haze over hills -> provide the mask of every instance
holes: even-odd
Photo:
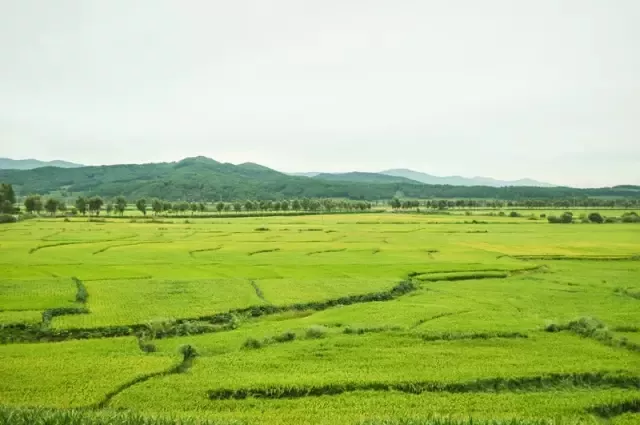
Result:
[[[248,199],[341,198],[368,200],[387,200],[396,196],[406,198],[488,198],[505,200],[528,198],[542,199],[599,196],[637,197],[640,190],[638,186],[625,186],[609,188],[580,189],[564,187],[504,187],[432,185],[415,182],[402,177],[395,177],[374,173],[346,173],[337,176],[331,175],[329,179],[292,176],[255,163],[231,164],[200,156],[188,158],[175,162],[78,167],[74,168],[45,167],[28,170],[0,170],[0,182],[13,184],[18,195],[58,193],[62,191],[70,196],[81,194],[102,196],[108,198],[123,195],[131,200],[141,198],[159,198],[169,200],[183,200],[230,201]]]
[[[437,176],[408,169],[392,169],[379,172],[353,172],[337,173],[315,172],[307,172],[289,173],[289,175],[323,179],[324,180],[364,182],[407,182],[441,185],[466,186],[488,186],[495,187],[518,186],[555,187],[555,185],[526,178],[515,180],[500,180],[488,177]],[[394,177],[398,179],[390,179],[386,177]]]
[[[363,172],[349,172],[345,173],[317,173],[309,177],[322,180],[341,181],[345,181],[367,183],[410,183],[415,184],[420,182],[405,177],[388,175],[379,173]]]
[[[42,161],[35,159],[26,159],[18,160],[7,158],[0,158],[0,169],[8,169],[27,170],[44,167],[53,166],[51,167],[72,168],[82,167],[85,165],[60,160],[46,161]]]
[[[470,178],[459,176],[447,176],[443,177],[415,171],[407,169],[391,169],[389,170],[381,171],[380,174],[406,178],[426,184],[445,184],[459,186],[490,186],[494,187],[517,186],[555,187],[555,185],[526,178],[510,181],[496,179],[488,177],[474,177]]]

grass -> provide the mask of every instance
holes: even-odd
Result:
[[[4,335],[0,349],[0,423],[103,424],[243,423],[267,424],[312,423],[435,425],[498,424],[503,425],[596,423],[606,417],[613,424],[637,424],[640,362],[640,311],[637,297],[640,274],[640,228],[634,224],[594,225],[554,225],[524,217],[487,216],[467,218],[458,215],[374,214],[360,215],[296,216],[169,220],[86,220],[36,219],[3,226],[0,250],[0,336]],[[199,357],[190,357],[187,366],[179,350],[186,346],[198,346]]]

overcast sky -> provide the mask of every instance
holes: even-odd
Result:
[[[275,0],[0,0],[0,156],[16,158],[61,159],[90,164],[172,161],[199,154],[234,163],[252,161],[285,171],[376,171],[389,168],[409,168],[438,175],[490,176],[505,179],[526,177],[581,187],[640,182],[640,0]]]

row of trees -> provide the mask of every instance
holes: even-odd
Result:
[[[640,216],[634,212],[626,212],[620,217],[604,217],[598,212],[593,212],[587,215],[583,214],[577,219],[583,223],[595,223],[599,224],[604,223],[614,223],[618,222],[627,223],[640,223]],[[565,212],[559,216],[551,216],[547,217],[549,223],[564,223],[566,224],[575,222],[576,220],[572,212]]]
[[[49,198],[45,200],[39,195],[32,195],[25,198],[24,205],[26,212],[31,213],[36,213],[40,214],[43,210],[50,214],[55,216],[59,212],[66,212],[70,210],[64,201],[54,198]],[[84,215],[88,214],[99,215],[105,202],[99,197],[94,197],[90,198],[82,197],[78,197],[75,202],[75,206],[71,207],[71,212],[75,214],[79,213]],[[118,197],[114,203],[109,203],[107,208],[109,212],[116,210],[122,215],[128,203],[124,198]]]
[[[337,211],[361,211],[370,210],[372,206],[371,203],[362,201],[350,201],[326,199],[312,199],[304,198],[295,200],[272,201],[268,200],[264,201],[248,200],[243,202],[239,201],[230,203],[218,202],[213,204],[214,209],[217,213],[266,212],[276,212],[299,211],[317,212],[324,211],[328,212]],[[190,210],[192,214],[198,212],[203,213],[208,210],[207,205],[201,202],[197,203],[191,203],[185,202],[175,203],[154,199],[150,203],[145,199],[139,199],[135,203],[137,209],[145,215],[149,210],[157,215],[163,213],[184,213]]]
[[[529,199],[509,201],[493,200],[455,199],[421,200],[402,200],[395,196],[388,204],[394,209],[411,209],[423,207],[423,208],[444,210],[449,209],[490,209],[513,208],[524,208],[528,209],[545,208],[559,209],[564,208],[620,208],[624,209],[640,207],[640,199],[627,198],[625,199],[566,199],[560,200],[542,199]]]
[[[242,212],[276,212],[299,211],[319,212],[324,211],[363,211],[371,209],[371,203],[360,201],[339,201],[328,199],[320,200],[304,198],[300,200],[296,199],[291,201],[255,201],[249,200],[242,202],[238,201],[231,203],[218,202],[213,204],[213,208],[217,213]],[[40,195],[30,195],[24,201],[25,210],[29,213],[40,213],[45,212],[55,216],[59,212],[69,212],[74,215],[79,214],[99,215],[104,208],[108,215],[115,214],[123,216],[127,208],[128,202],[124,197],[118,197],[111,201],[106,202],[100,197],[93,197],[89,198],[81,196],[75,200],[74,205],[70,208],[62,201],[55,198],[49,198],[45,200]],[[200,202],[179,202],[173,203],[159,199],[139,199],[135,201],[135,208],[145,216],[150,212],[155,215],[164,214],[174,214],[181,215],[191,212],[192,215],[196,213],[204,213],[209,210],[207,204]]]

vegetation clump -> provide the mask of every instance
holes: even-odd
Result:
[[[310,339],[317,339],[326,337],[328,330],[325,326],[315,325],[308,328],[305,333],[306,337]]]

